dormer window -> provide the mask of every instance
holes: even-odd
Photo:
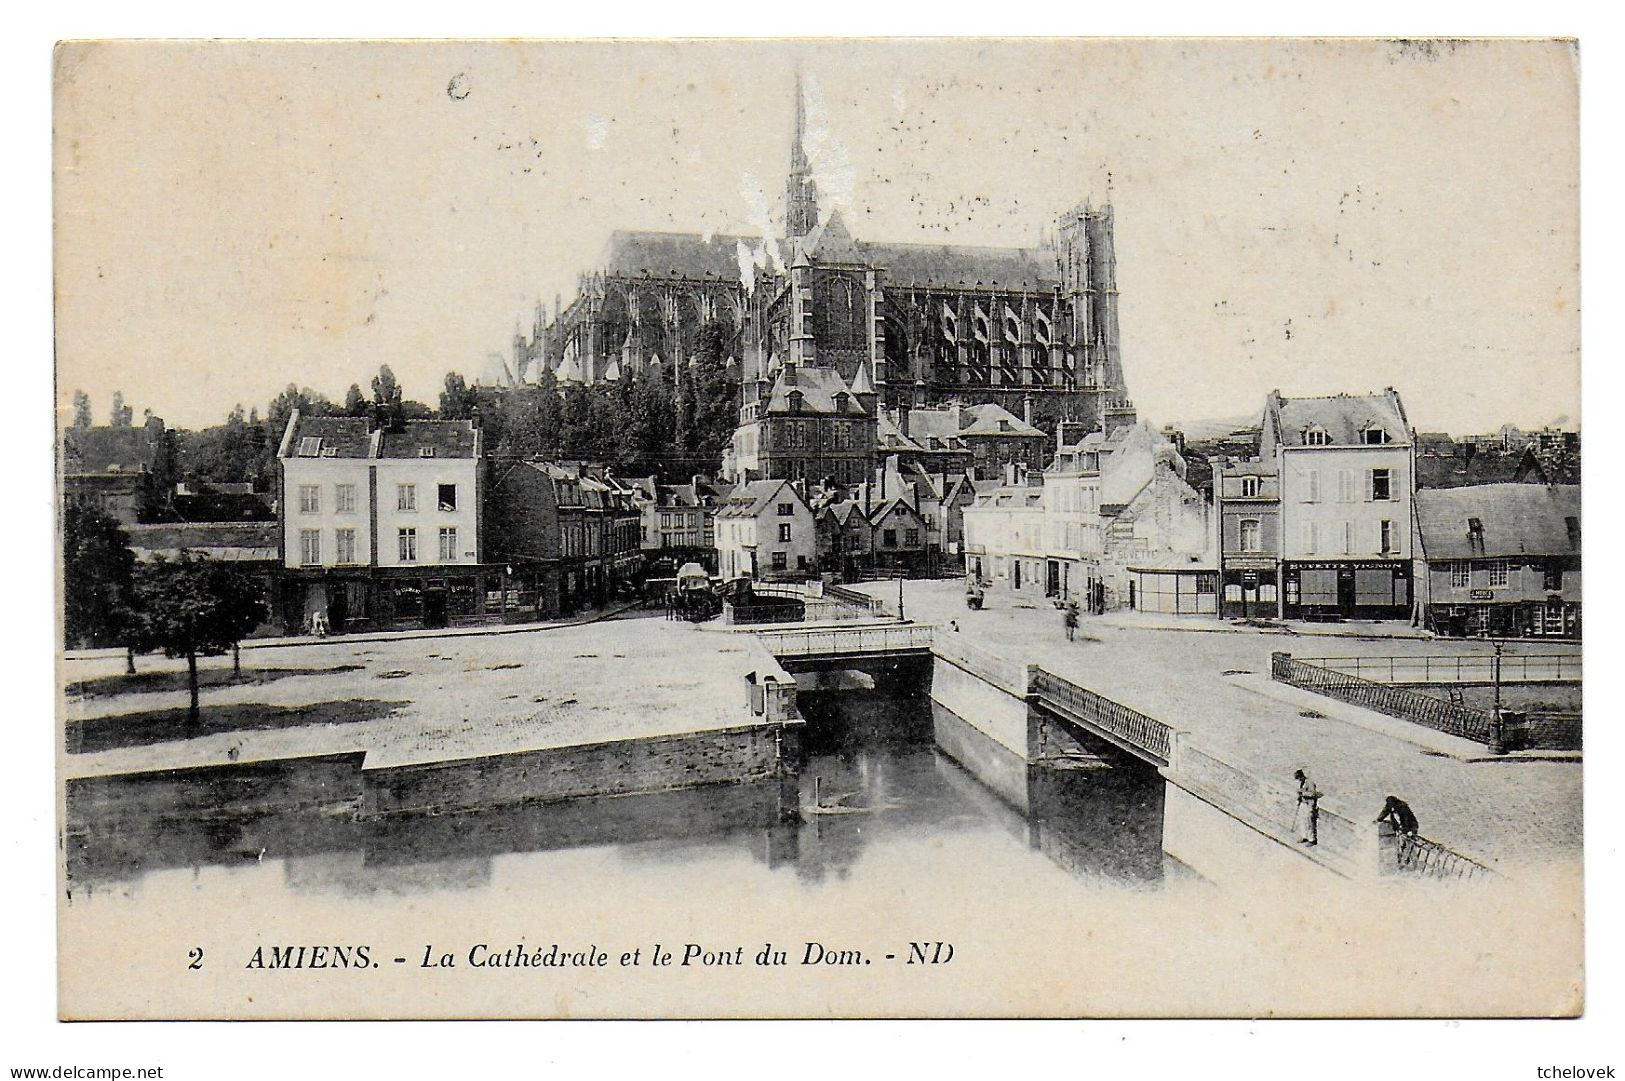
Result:
[[[432,458],[436,456],[436,449],[432,446],[424,446],[419,448],[419,458]]]
[[[1367,445],[1380,445],[1392,442],[1392,438],[1386,429],[1380,426],[1372,425],[1362,430],[1362,442]]]
[[[1304,444],[1308,446],[1321,446],[1330,445],[1332,441],[1330,435],[1322,427],[1311,427],[1304,432]]]
[[[1243,476],[1240,480],[1241,497],[1246,498],[1254,498],[1258,496],[1259,492],[1259,478],[1256,476]]]
[[[336,446],[323,446],[321,449],[321,457],[337,457],[337,450]]]
[[[303,457],[316,457],[320,455],[322,447],[322,437],[301,436],[296,456]]]

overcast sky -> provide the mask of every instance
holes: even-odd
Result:
[[[58,55],[56,133],[58,407],[85,388],[102,424],[112,390],[182,427],[218,422],[235,402],[261,407],[290,380],[336,396],[389,363],[411,397],[433,403],[446,370],[478,375],[540,298],[570,297],[615,227],[749,233],[781,218],[796,65],[807,79],[813,162],[825,212],[838,205],[859,239],[1033,245],[1056,212],[1087,198],[1115,205],[1123,364],[1142,415],[1159,422],[1253,414],[1272,387],[1292,396],[1398,387],[1417,426],[1459,433],[1579,418],[1576,63],[1565,45],[1211,42],[936,42],[886,44],[72,45]]]

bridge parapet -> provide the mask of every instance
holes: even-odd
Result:
[[[963,670],[1013,695],[1025,698],[1031,691],[1031,669],[1028,665],[1012,661],[970,643],[960,636],[950,632],[936,634],[932,646],[933,651],[937,656]]]
[[[928,624],[907,624],[892,626],[833,626],[829,628],[765,631],[755,635],[760,643],[777,658],[864,655],[893,655],[905,653],[925,653],[931,651],[934,628]]]

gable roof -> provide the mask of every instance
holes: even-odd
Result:
[[[962,412],[961,428],[959,433],[960,437],[987,436],[1021,436],[1047,438],[1042,431],[1024,421],[998,404],[986,403],[967,407]]]
[[[877,527],[881,526],[885,520],[899,510],[906,511],[906,516],[923,524],[923,519],[908,499],[898,496],[887,499],[872,511],[869,516],[869,521],[872,526]]]
[[[296,410],[291,416],[279,452],[281,458],[403,459],[425,457],[462,459],[477,458],[480,453],[480,432],[470,420],[408,420],[395,430],[369,431],[369,421],[365,418],[326,416],[305,416]]]
[[[1427,560],[1489,558],[1522,555],[1566,555],[1579,553],[1578,525],[1581,513],[1580,486],[1503,483],[1443,489],[1423,489],[1416,492],[1416,513],[1424,553]],[[1469,518],[1476,518],[1483,528],[1475,534],[1469,528]],[[1572,533],[1568,525],[1571,518],[1576,528]]]
[[[737,485],[730,494],[727,501],[717,512],[719,517],[734,518],[758,517],[771,505],[788,498],[807,506],[806,502],[786,479],[750,481]]]

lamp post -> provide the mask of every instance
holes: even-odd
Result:
[[[1506,754],[1503,718],[1501,704],[1501,661],[1505,643],[1498,639],[1488,639],[1487,630],[1484,638],[1489,640],[1494,652],[1492,663],[1492,679],[1493,695],[1488,744],[1487,748],[1489,753],[1497,756]]]
[[[904,621],[903,577],[900,570],[897,578],[898,596],[898,617],[900,622]]]

